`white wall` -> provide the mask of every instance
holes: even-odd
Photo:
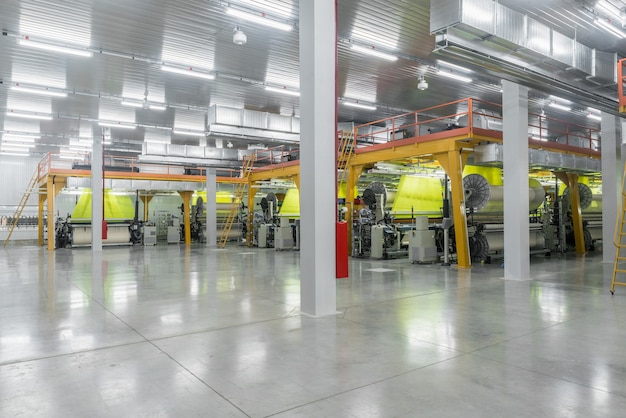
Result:
[[[12,214],[15,208],[19,203],[41,159],[40,157],[22,157],[16,156],[0,155],[0,209],[4,215],[8,211]],[[24,215],[37,215],[37,196],[33,194],[30,198],[28,203],[29,207],[25,210]]]

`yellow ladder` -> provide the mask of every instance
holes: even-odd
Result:
[[[354,152],[353,133],[350,131],[340,131],[338,134],[337,166],[338,174],[337,180],[339,185],[342,183],[346,183],[348,169],[350,160]]]
[[[618,273],[626,273],[626,269],[623,267],[620,268],[620,264],[626,260],[626,254],[624,250],[626,250],[626,233],[625,229],[626,223],[626,165],[622,179],[621,200],[621,213],[616,218],[616,226],[614,232],[614,244],[616,248],[616,254],[614,264],[611,287],[610,290],[611,294],[614,294],[615,286],[626,286],[626,282],[621,282],[616,280]]]
[[[35,170],[28,184],[27,188],[20,201],[15,211],[10,224],[9,231],[8,235],[4,242],[5,247],[8,243],[14,230],[17,226],[22,213],[32,193],[35,188],[38,178],[38,170]]]
[[[248,180],[256,158],[256,152],[248,156],[244,156],[242,170],[241,181],[237,184],[232,203],[221,235],[218,242],[218,248],[224,248],[227,242],[233,225],[239,211],[240,205],[243,200],[243,197],[248,185]]]

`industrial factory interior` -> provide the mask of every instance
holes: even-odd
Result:
[[[0,401],[1,417],[191,417],[624,417],[626,409],[626,118],[626,0],[126,0],[5,0],[0,3]]]

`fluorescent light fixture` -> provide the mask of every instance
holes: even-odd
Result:
[[[587,107],[587,111],[593,113],[600,115],[601,113],[601,111],[597,109],[591,107]]]
[[[352,50],[384,59],[391,61],[397,61],[398,57],[394,55],[382,52],[376,50],[374,46],[369,47],[365,47],[353,44],[351,46]]]
[[[31,137],[22,137],[10,135],[3,135],[2,138],[3,142],[13,142],[30,143],[34,144],[36,139],[37,138]]]
[[[117,128],[128,129],[134,129],[137,127],[133,124],[122,124],[122,122],[117,123],[111,122],[99,122],[100,126]]]
[[[346,101],[342,103],[346,106],[363,109],[368,110],[376,110],[377,108],[376,106],[360,104],[361,103],[350,102]]]
[[[124,106],[132,107],[141,108],[143,107],[142,103],[138,102],[134,102],[125,100],[122,100],[121,103]]]
[[[622,39],[626,37],[626,33],[611,24],[610,21],[605,20],[600,18],[593,19],[595,24],[619,39]]]
[[[270,27],[286,31],[293,31],[293,26],[289,24],[280,22],[267,18],[264,13],[259,15],[254,14],[243,11],[229,7],[226,9],[226,13],[232,16],[238,17],[245,20],[261,24]]]
[[[444,66],[463,72],[468,73],[472,73],[473,71],[467,68],[441,60],[437,60],[437,63]]]
[[[0,152],[0,155],[15,156],[27,156],[31,155],[29,153],[11,152]]]
[[[590,113],[589,114],[588,112],[587,117],[593,120],[600,121],[602,120],[601,116],[596,114]]]
[[[266,92],[267,91],[279,93],[298,97],[300,96],[300,92],[292,90],[289,90],[285,88],[279,88],[267,86],[265,88]]]
[[[615,17],[621,21],[622,18],[620,14],[620,10],[616,7],[604,0],[597,0],[595,5],[594,7],[603,11],[606,13]]]
[[[569,104],[572,103],[570,100],[564,99],[557,96],[551,95],[548,97],[553,100],[559,101],[560,102]]]
[[[154,110],[161,111],[166,110],[166,106],[164,105],[149,104],[149,109]]]
[[[213,74],[195,71],[192,67],[185,68],[181,68],[171,67],[166,65],[162,65],[161,69],[164,71],[177,74],[189,76],[209,80],[215,80],[215,75]]]
[[[85,148],[69,146],[66,151],[73,152],[74,154],[79,153],[87,153],[91,152],[91,149],[89,148]]]
[[[5,133],[1,135],[3,139],[5,139],[24,140],[26,142],[34,142],[35,139],[40,138],[40,135],[22,134]],[[32,139],[34,141],[29,141]]]
[[[85,57],[91,57],[92,53],[86,49],[84,50],[72,48],[45,43],[29,40],[31,39],[19,39],[18,41],[19,45],[26,46],[33,48],[68,54]]]
[[[6,112],[6,115],[9,116],[27,119],[47,120],[51,120],[53,119],[51,115],[46,115],[34,113],[30,114],[26,113],[17,113],[11,110]]]
[[[530,140],[531,139],[541,141],[547,141],[547,138],[545,138],[537,136],[531,136]]]
[[[174,135],[175,134],[191,136],[200,137],[205,137],[206,135],[206,133],[204,132],[179,130],[175,129],[173,131]]]
[[[471,78],[453,73],[445,70],[439,70],[437,74],[446,77],[467,83],[469,83],[473,81]]]
[[[570,106],[563,105],[558,103],[553,102],[549,104],[549,106],[554,108],[568,112],[572,112],[570,111],[572,110]]]
[[[11,89],[15,91],[47,96],[56,97],[67,97],[67,93],[63,92],[53,91],[49,90],[46,88],[38,89],[19,86],[12,86]]]
[[[15,151],[19,151],[23,152],[35,146],[34,144],[19,144],[15,143],[7,144],[4,143],[0,144],[0,149],[4,150]]]

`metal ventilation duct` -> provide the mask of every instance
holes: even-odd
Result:
[[[287,116],[276,114],[245,109],[232,108],[218,105],[212,105],[208,111],[208,127],[209,135],[260,139],[270,142],[294,143],[299,142],[300,124],[299,118],[292,116]]]
[[[456,47],[481,53],[516,65],[524,69],[529,68],[545,75],[554,76],[554,68],[576,73],[574,76],[584,78],[597,84],[616,83],[617,54],[599,51],[586,46],[521,13],[517,12],[491,0],[431,0],[430,28],[431,34],[437,34],[436,43],[438,48]]]

